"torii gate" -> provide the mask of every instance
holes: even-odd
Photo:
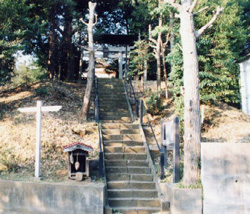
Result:
[[[102,58],[104,57],[116,59],[118,58],[119,67],[118,72],[119,70],[119,79],[122,79],[123,77],[123,63],[125,58],[125,74],[127,74],[127,58],[129,58],[131,49],[134,49],[134,46],[112,46],[110,45],[108,46],[103,47],[95,52],[95,57],[98,58]],[[88,52],[86,51],[84,51],[84,57],[88,58]],[[109,56],[103,56],[105,55],[105,51],[108,55]],[[108,50],[108,54],[107,52]]]

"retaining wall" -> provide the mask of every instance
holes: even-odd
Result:
[[[101,183],[81,182],[77,183],[73,182],[65,183],[56,183],[34,182],[24,182],[6,181],[0,180],[0,214],[80,214],[103,214],[104,206],[104,193],[105,185]]]
[[[203,206],[203,214],[250,214],[250,144],[246,143],[201,143],[201,161],[202,165],[201,170],[204,197]]]

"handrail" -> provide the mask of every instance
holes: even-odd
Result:
[[[98,122],[98,126],[99,144],[99,150],[100,148],[99,157],[99,171],[100,177],[105,177],[105,171],[104,154],[103,143],[101,127],[99,122],[100,120],[99,103],[98,86],[98,79],[95,75],[94,80],[94,93],[95,97],[94,106],[94,118],[96,122],[97,124]]]
[[[136,107],[136,116],[139,117],[139,102],[137,98],[136,97],[135,91],[133,86],[131,78],[128,78],[127,80],[128,84],[127,85],[129,86],[129,90],[127,90],[129,93],[129,98],[130,96],[133,100],[134,99]]]
[[[148,116],[148,114],[145,107],[144,106],[144,101],[142,100],[140,100],[140,123],[143,127],[143,114],[144,112],[147,117],[147,124],[150,128],[156,143],[160,153],[160,164],[159,162],[160,166],[161,172],[160,178],[163,179],[164,177],[164,164],[165,154],[164,147],[159,145],[159,143],[157,139],[154,131],[152,125]]]

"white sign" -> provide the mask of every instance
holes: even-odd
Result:
[[[174,120],[171,120],[162,124],[163,139],[162,142],[165,147],[166,145],[168,150],[173,150],[174,146],[175,138],[175,125]]]
[[[37,101],[37,107],[19,108],[17,109],[21,112],[26,113],[35,112],[36,114],[36,149],[35,168],[35,177],[39,178],[41,175],[40,167],[41,157],[41,128],[42,112],[46,112],[53,111],[55,112],[60,110],[63,107],[61,106],[47,106],[43,107],[42,105],[42,101]]]

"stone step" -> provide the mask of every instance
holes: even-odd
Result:
[[[133,189],[134,190],[121,189],[117,190],[116,189],[112,190],[108,190],[108,197],[111,198],[129,198],[133,197],[138,198],[156,198],[158,197],[158,193],[157,190],[149,190]]]
[[[123,167],[117,166],[119,167],[112,166],[108,166],[110,167],[106,167],[106,172],[107,174],[112,173],[125,173],[142,174],[150,174],[151,172],[151,168],[149,167]]]
[[[118,104],[125,104],[123,105],[127,104],[127,100],[124,98],[107,98],[109,99],[105,98],[99,98],[99,104],[103,103],[105,104],[109,104],[113,103]]]
[[[109,174],[108,172],[107,176],[107,180],[110,181],[151,181],[152,183],[153,179],[153,175],[151,174],[137,174],[121,173],[111,173]]]
[[[103,107],[99,107],[100,113],[105,112],[115,112],[126,113],[128,112],[128,108],[127,106],[121,107],[115,107],[101,106]]]
[[[125,207],[114,207],[116,206],[112,207],[115,211],[116,213],[129,214],[164,214],[161,212],[161,208],[157,207],[129,207],[131,208]]]
[[[117,147],[109,146],[105,146],[104,150],[106,154],[107,153],[145,153],[146,151],[144,146],[133,146],[129,147],[127,146]]]
[[[103,140],[105,141],[109,140],[110,141],[131,141],[129,140],[134,141],[138,141],[142,140],[142,138],[140,134],[129,134],[113,135],[108,135],[104,134],[103,136]]]
[[[118,207],[160,207],[161,205],[161,203],[159,199],[154,199],[136,198],[109,198],[108,201],[110,206],[113,207],[113,206]]]
[[[131,190],[135,189],[152,190],[156,190],[156,186],[154,182],[147,182],[137,181],[139,182],[133,181],[134,182],[128,181],[109,181],[108,180],[107,185],[108,190],[113,189],[131,189]]]
[[[114,87],[110,88],[106,87],[102,87],[98,89],[99,98],[100,97],[105,96],[109,96],[113,95],[115,96],[122,95],[122,96],[126,95],[125,91],[123,87],[117,87],[119,88]]]
[[[115,112],[109,111],[100,111],[101,116],[119,116],[126,117],[130,117],[129,111],[128,110],[125,112],[121,112],[113,111]]]
[[[138,129],[103,129],[102,132],[104,135],[113,135],[128,134],[140,134],[140,130]]]
[[[126,92],[124,90],[124,86],[114,85],[116,86],[112,85],[108,85],[108,84],[106,85],[102,85],[98,86],[98,92],[103,92],[101,91],[105,92],[103,91],[107,92],[105,93],[112,92],[115,94],[118,93],[122,93]]]
[[[110,166],[118,166],[123,167],[127,166],[125,167],[132,166],[143,167],[147,167],[149,166],[147,161],[145,160],[107,160],[106,159],[105,164],[107,167]]]
[[[144,146],[144,143],[141,141],[105,141],[103,142],[105,146],[121,147],[124,146]]]
[[[115,92],[109,93],[105,91],[101,91],[99,92],[98,90],[99,98],[118,98],[122,97],[126,98],[126,93],[123,91],[124,92],[114,93]]]
[[[102,123],[118,123],[127,122],[131,122],[131,118],[130,120],[126,119],[112,119],[114,120],[101,119],[102,121]]]
[[[118,116],[114,115],[106,116],[100,115],[101,118],[107,120],[122,120],[127,121],[125,120],[130,120],[131,118],[127,116]]]
[[[122,153],[109,153],[105,154],[105,159],[108,160],[147,160],[147,155],[144,153],[140,154],[136,154]]]
[[[115,124],[109,123],[111,124],[104,124],[102,125],[102,129],[139,129],[139,124],[129,124],[131,123],[125,124],[123,123],[119,124]]]
[[[111,102],[113,103],[109,102],[109,103],[108,103],[103,102],[99,103],[99,109],[103,109],[107,111],[112,111],[119,112],[118,109],[127,109],[128,111],[128,104],[124,102],[120,103],[122,102],[116,103],[118,102]]]

